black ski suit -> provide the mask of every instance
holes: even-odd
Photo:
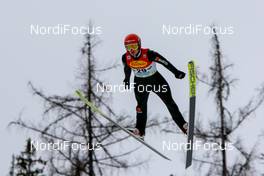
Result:
[[[156,62],[163,65],[169,70],[177,77],[181,74],[186,75],[182,72],[176,69],[173,65],[157,52],[147,49],[141,49],[140,54],[138,58],[134,58],[127,52],[122,56],[122,60],[124,67],[125,76],[124,83],[128,86],[130,83],[131,68],[133,70],[135,75],[134,80],[135,85],[134,89],[135,95],[137,101],[137,105],[136,109],[137,115],[136,127],[140,132],[141,135],[144,135],[146,126],[147,118],[147,103],[150,91],[156,93],[161,99],[167,107],[173,119],[180,129],[182,129],[184,124],[186,123],[177,105],[172,97],[170,88],[167,82],[160,73],[156,70]]]

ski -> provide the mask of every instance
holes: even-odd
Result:
[[[89,107],[90,107],[92,111],[99,114],[106,119],[118,127],[125,132],[131,136],[136,140],[147,147],[154,152],[163,158],[167,160],[171,160],[166,156],[164,155],[160,152],[142,140],[136,136],[131,132],[129,131],[125,128],[121,126],[113,120],[106,115],[98,108],[91,102],[87,99],[81,91],[78,90],[75,92],[78,97]]]
[[[193,145],[194,126],[195,120],[195,110],[196,92],[196,70],[194,61],[190,61],[188,64],[188,68],[189,86],[190,97],[189,104],[189,119],[187,139],[187,143],[188,149],[187,147],[186,162],[186,170],[192,163]]]

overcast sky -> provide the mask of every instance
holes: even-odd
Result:
[[[245,104],[254,93],[255,89],[263,82],[263,37],[264,25],[262,21],[264,17],[263,10],[264,2],[260,0],[242,1],[236,0],[232,1],[224,0],[219,2],[206,0],[201,2],[195,1],[166,1],[150,0],[142,1],[138,0],[130,1],[119,0],[115,1],[93,1],[85,0],[66,2],[61,0],[55,1],[50,0],[42,1],[9,1],[1,2],[0,9],[1,30],[0,55],[0,102],[1,116],[0,120],[1,154],[1,162],[0,169],[1,175],[7,174],[9,168],[12,154],[17,154],[22,150],[26,138],[32,134],[28,131],[6,128],[9,122],[18,118],[19,113],[23,111],[23,118],[35,122],[40,121],[43,108],[41,101],[31,95],[27,82],[32,81],[36,87],[44,90],[49,94],[55,94],[62,95],[71,93],[76,86],[75,77],[78,71],[78,63],[81,57],[80,49],[83,43],[83,36],[70,34],[62,35],[36,35],[30,33],[30,25],[53,26],[60,24],[75,26],[86,26],[91,18],[97,28],[98,26],[101,32],[98,36],[102,41],[95,51],[98,67],[105,67],[117,61],[121,63],[121,56],[124,52],[123,41],[124,36],[129,33],[136,33],[141,36],[143,47],[150,48],[157,51],[169,60],[180,70],[187,71],[187,62],[194,58],[201,72],[208,72],[208,68],[211,63],[211,36],[200,33],[198,35],[176,34],[169,35],[162,32],[163,25],[175,27],[193,25],[209,26],[213,23],[222,28],[232,27],[233,35],[219,35],[225,60],[235,65],[231,72],[234,77],[239,79],[232,92],[230,109],[234,109]],[[126,175],[148,175],[155,176],[184,173],[183,152],[164,152],[175,160],[169,163],[147,151],[149,155],[154,157],[146,170],[136,170],[132,173]],[[176,80],[170,72],[159,66],[160,71],[168,81],[171,87],[173,96],[183,113],[188,110],[188,79]],[[212,106],[212,98],[207,93],[207,87],[200,84],[198,84],[197,112],[201,113],[203,120],[207,120],[214,115],[214,108],[207,108]],[[256,112],[254,120],[248,121],[240,135],[252,139],[247,141],[249,146],[256,140],[256,136],[263,128],[263,106]],[[113,96],[113,108],[118,112],[127,112],[132,115],[136,104],[133,93],[125,96],[116,92]],[[149,101],[149,114],[159,114],[161,118],[169,114],[159,98],[151,94]],[[147,141],[156,148],[161,149],[161,140],[182,141],[186,140],[181,136],[171,135],[163,136],[156,134],[162,139],[157,142],[156,136],[150,135]],[[118,85],[123,79],[123,72],[121,67],[101,77],[107,82]]]

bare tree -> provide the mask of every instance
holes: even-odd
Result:
[[[205,165],[209,165],[209,169],[207,175],[238,176],[236,175],[242,176],[251,175],[254,170],[253,163],[257,158],[256,153],[256,145],[249,151],[247,151],[242,142],[237,135],[234,134],[245,121],[253,115],[251,114],[258,109],[263,102],[264,98],[264,86],[260,89],[256,98],[252,98],[246,105],[233,112],[229,109],[227,103],[230,96],[231,85],[237,80],[231,78],[228,74],[228,69],[234,65],[230,64],[225,64],[223,60],[219,39],[214,28],[213,27],[214,34],[212,38],[214,50],[213,55],[213,63],[210,69],[211,73],[209,78],[206,74],[200,74],[198,80],[203,83],[209,86],[209,93],[213,94],[217,112],[216,115],[217,119],[212,119],[206,127],[204,127],[202,122],[198,122],[195,131],[196,138],[200,139],[204,142],[216,143],[220,146],[219,150],[207,152],[203,157],[207,159],[196,158],[195,160],[199,163],[201,167]],[[234,150],[228,150],[229,144],[233,144]],[[235,161],[231,160],[236,157]]]
[[[26,146],[24,151],[18,156],[13,155],[12,157],[12,161],[10,170],[9,175],[12,176],[43,176],[43,172],[46,164],[46,161],[45,161],[39,157],[38,159],[36,155],[36,150],[31,144],[31,139],[29,138],[26,142]]]
[[[70,147],[77,144],[80,146],[89,146],[85,151],[79,148],[68,147],[63,150],[53,150],[45,154],[49,156],[49,168],[55,175],[74,176],[82,176],[87,175],[91,176],[98,175],[110,175],[115,167],[116,174],[119,169],[127,169],[131,167],[139,166],[147,161],[147,159],[132,160],[131,157],[127,159],[131,154],[139,148],[134,145],[129,144],[128,138],[131,137],[124,133],[118,128],[109,122],[104,120],[94,113],[78,98],[72,94],[65,96],[57,96],[59,95],[48,96],[36,88],[30,82],[30,86],[34,94],[41,98],[45,104],[45,108],[42,122],[37,126],[24,121],[20,119],[12,123],[28,129],[32,130],[41,134],[41,139],[48,143],[55,143],[59,141],[61,143],[69,141]],[[97,85],[103,85],[103,83],[99,78],[99,74],[108,70],[116,67],[116,63],[107,68],[100,69],[96,67],[95,58],[93,54],[93,49],[98,44],[98,40],[92,35],[86,34],[84,46],[82,49],[83,59],[80,65],[80,74],[78,79],[82,81],[80,88],[85,94],[88,100],[92,102],[103,110],[118,123],[126,127],[133,125],[134,121],[130,119],[128,115],[118,115],[113,111],[109,105],[110,94],[103,91],[96,91]],[[153,119],[149,121],[148,127],[153,127],[158,126],[162,122]],[[44,123],[45,120],[48,124]]]

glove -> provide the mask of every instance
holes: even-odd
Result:
[[[126,77],[123,81],[124,85],[125,83],[125,88],[128,89],[130,89],[130,83],[129,79],[126,79]]]
[[[176,74],[175,72],[175,77],[178,79],[183,79],[185,77],[185,73],[181,71],[177,70]]]

